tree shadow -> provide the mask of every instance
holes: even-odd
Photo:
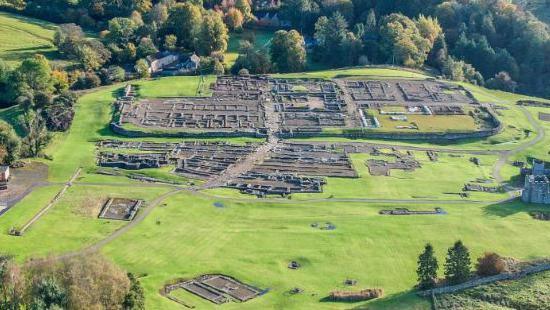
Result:
[[[349,309],[396,309],[400,308],[400,305],[406,304],[410,300],[422,298],[416,295],[416,290],[411,289],[411,290],[406,291],[381,297],[382,298],[373,299],[369,301],[335,301],[331,299],[327,296],[320,299],[319,302],[325,303],[342,304],[347,304],[351,305],[361,303],[361,305],[353,306]]]
[[[521,213],[527,213],[534,211],[544,211],[549,209],[543,205],[537,204],[524,203],[518,198],[511,201],[500,203],[491,204],[484,207],[484,214],[492,216],[505,217],[512,216]]]

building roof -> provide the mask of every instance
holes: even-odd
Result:
[[[5,173],[5,172],[9,171],[9,166],[0,166],[0,173]]]

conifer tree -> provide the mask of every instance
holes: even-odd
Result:
[[[438,263],[436,258],[434,252],[432,245],[428,243],[425,247],[424,252],[419,256],[418,260],[418,264],[417,273],[418,277],[419,287],[423,289],[433,287],[436,281],[437,277]]]
[[[455,243],[453,247],[449,248],[445,265],[445,274],[446,278],[449,282],[453,284],[465,282],[470,277],[471,261],[469,251],[460,240]]]

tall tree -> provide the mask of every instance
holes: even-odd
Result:
[[[320,13],[320,9],[318,4],[313,0],[284,0],[280,11],[281,15],[284,19],[289,20],[293,28],[298,29],[302,33],[310,33],[314,30],[312,26],[314,24]]]
[[[470,275],[471,265],[471,261],[469,251],[459,239],[448,251],[447,256],[445,264],[445,275],[447,280],[451,283],[455,284],[464,282],[469,279]]]
[[[226,26],[222,19],[221,14],[210,10],[205,13],[196,41],[196,50],[199,54],[208,56],[213,52],[226,52],[228,41],[228,31]]]
[[[51,77],[52,70],[48,61],[43,55],[35,55],[35,57],[25,59],[14,72],[12,86],[16,88],[19,94],[19,95],[25,92],[29,92],[44,91],[49,92],[53,91],[53,81]]]
[[[306,60],[306,53],[304,39],[296,30],[287,31],[283,30],[280,30],[275,33],[271,44],[270,51],[271,60],[275,68],[279,72],[296,72],[301,71],[305,68]]]
[[[6,165],[10,165],[14,163],[19,157],[20,150],[20,146],[21,142],[15,131],[11,125],[3,121],[0,121],[0,164]]]
[[[53,277],[47,277],[36,280],[32,285],[31,290],[32,300],[30,305],[30,309],[63,309],[67,307],[68,300],[66,292]]]
[[[249,0],[236,0],[235,2],[235,6],[242,14],[244,18],[244,22],[247,23],[253,21],[255,18],[253,14],[252,13],[252,9]]]
[[[170,9],[169,16],[164,26],[166,34],[172,34],[176,36],[178,40],[178,46],[187,49],[193,49],[195,39],[200,32],[202,21],[201,9],[199,7],[189,3],[178,3]]]
[[[437,279],[438,263],[436,258],[434,252],[432,245],[428,243],[425,247],[424,252],[419,256],[418,261],[418,266],[417,271],[419,287],[423,289],[430,288],[434,286]]]
[[[126,295],[124,300],[123,305],[124,310],[145,310],[145,298],[144,291],[139,281],[132,273],[128,273],[128,277],[130,281],[130,287],[129,291]]]
[[[419,67],[423,65],[431,48],[430,41],[422,36],[415,22],[409,18],[401,14],[393,13],[383,19],[380,32],[382,43],[387,55],[388,62],[400,64],[411,67]]]

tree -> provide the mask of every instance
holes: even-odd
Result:
[[[145,59],[139,59],[136,63],[134,67],[135,70],[140,78],[145,78],[150,77],[149,65]]]
[[[76,56],[82,65],[86,70],[96,70],[100,68],[111,59],[111,53],[100,41],[96,40],[91,40],[83,44],[78,45],[75,52]]]
[[[27,111],[27,113],[23,115],[20,121],[25,133],[25,137],[22,141],[22,155],[29,157],[36,157],[40,155],[42,151],[47,145],[50,141],[51,137],[46,128],[46,123],[42,117],[38,114],[31,110],[32,111]]]
[[[110,20],[108,24],[108,29],[109,31],[107,37],[108,41],[119,44],[126,44],[134,40],[135,36],[135,32],[139,26],[132,19],[128,18],[117,17]]]
[[[517,82],[513,81],[509,74],[507,72],[501,71],[492,78],[488,80],[487,81],[485,85],[489,88],[501,90],[509,92],[515,92],[517,87]]]
[[[228,41],[228,30],[224,23],[220,14],[213,11],[209,11],[203,16],[203,20],[196,41],[196,50],[198,54],[207,56],[214,52],[226,52]]]
[[[452,247],[448,249],[447,258],[445,264],[445,274],[446,278],[450,283],[455,284],[464,282],[469,279],[470,275],[471,263],[468,247],[467,249],[459,239]]]
[[[61,24],[57,29],[54,35],[54,44],[58,49],[60,53],[68,55],[69,57],[73,57],[76,53],[77,47],[85,40],[85,36],[80,26],[73,24]]]
[[[326,16],[330,15],[336,12],[340,13],[345,19],[349,24],[353,23],[354,19],[354,6],[352,0],[322,0],[321,3],[322,10],[322,14]]]
[[[12,85],[17,89],[19,94],[20,94],[26,90],[33,91],[53,91],[53,81],[51,77],[52,72],[48,60],[42,55],[35,55],[35,57],[25,59],[15,71],[14,76],[15,81]]]
[[[416,22],[419,31],[422,37],[429,40],[431,46],[433,46],[437,38],[442,35],[442,29],[437,19],[429,16],[420,15]]]
[[[240,72],[245,68],[247,73],[260,74],[265,74],[270,72],[272,67],[270,60],[268,56],[268,52],[264,50],[256,50],[248,43],[243,46],[237,59],[231,70],[232,73],[241,75]]]
[[[227,13],[225,17],[225,21],[230,30],[241,30],[244,22],[244,17],[242,13],[238,10],[234,8],[230,8]]]
[[[165,49],[171,51],[175,51],[177,48],[177,42],[178,40],[176,36],[174,35],[166,35],[164,38],[164,45],[163,45]]]
[[[365,29],[367,33],[372,33],[376,32],[377,28],[377,21],[376,14],[374,10],[375,9],[370,9],[367,16],[365,23]]]
[[[253,21],[255,18],[253,14],[252,13],[252,9],[249,0],[236,0],[235,3],[235,8],[239,10],[242,14],[244,18],[244,22],[247,23]]]
[[[401,14],[393,13],[383,19],[380,31],[381,41],[383,47],[386,52],[389,62],[400,64],[410,67],[418,67],[422,66],[427,58],[429,52],[432,47],[429,40],[423,37],[414,21]]]
[[[21,142],[15,131],[11,125],[3,121],[0,121],[0,164],[5,165],[11,165],[17,161],[19,157],[20,151]]]
[[[145,310],[145,297],[143,289],[139,281],[132,273],[128,273],[128,277],[130,281],[130,288],[124,299],[123,306],[124,310]]]
[[[176,36],[178,40],[178,46],[187,49],[194,49],[194,42],[201,28],[202,20],[201,10],[199,7],[189,3],[178,3],[170,9],[168,18],[164,26],[164,30],[165,34],[172,34]]]
[[[444,34],[441,34],[435,41],[433,46],[429,54],[427,59],[427,63],[432,66],[441,70],[445,62],[449,56],[449,53],[447,45]]]
[[[166,4],[162,3],[158,3],[153,6],[153,7],[151,11],[149,12],[149,16],[152,22],[156,23],[158,26],[162,26],[166,21],[168,18],[168,9]]]
[[[477,274],[481,276],[490,276],[499,274],[505,271],[506,267],[506,263],[503,258],[499,255],[493,252],[487,252],[482,256],[477,259],[476,270]]]
[[[320,9],[318,4],[313,0],[288,0],[283,2],[280,11],[283,18],[290,21],[293,28],[300,30],[301,33],[311,33],[313,29],[312,25],[314,24],[320,13]]]
[[[270,49],[271,61],[278,72],[296,72],[301,71],[304,69],[306,62],[306,54],[304,38],[295,30],[288,31],[280,30],[275,32]]]
[[[141,13],[145,13],[149,12],[152,8],[152,1],[150,0],[132,0],[133,4],[132,8],[135,10],[136,10]]]
[[[67,295],[65,291],[57,282],[54,278],[50,277],[46,277],[37,280],[32,285],[31,289],[32,299],[30,309],[34,309],[38,310],[43,309],[54,309],[56,308],[63,309],[67,307]]]
[[[430,288],[434,286],[436,282],[437,278],[438,263],[436,258],[434,252],[432,245],[428,243],[425,247],[424,252],[419,256],[418,261],[418,266],[417,271],[419,287],[422,289]]]
[[[338,66],[351,65],[355,64],[359,56],[358,53],[358,49],[361,49],[361,42],[355,35],[347,30],[347,23],[344,18],[340,13],[336,12],[329,18],[323,16],[319,18],[315,26],[315,32],[314,36],[318,44],[315,50],[315,56],[319,59],[332,66]]]
[[[142,58],[144,58],[148,56],[156,54],[158,50],[152,40],[148,37],[143,37],[145,38],[141,38],[140,42],[137,48],[137,57]]]
[[[0,256],[0,309],[16,310],[21,309],[23,304],[24,286],[25,285],[22,273],[18,267],[13,261],[11,257],[4,256]]]

